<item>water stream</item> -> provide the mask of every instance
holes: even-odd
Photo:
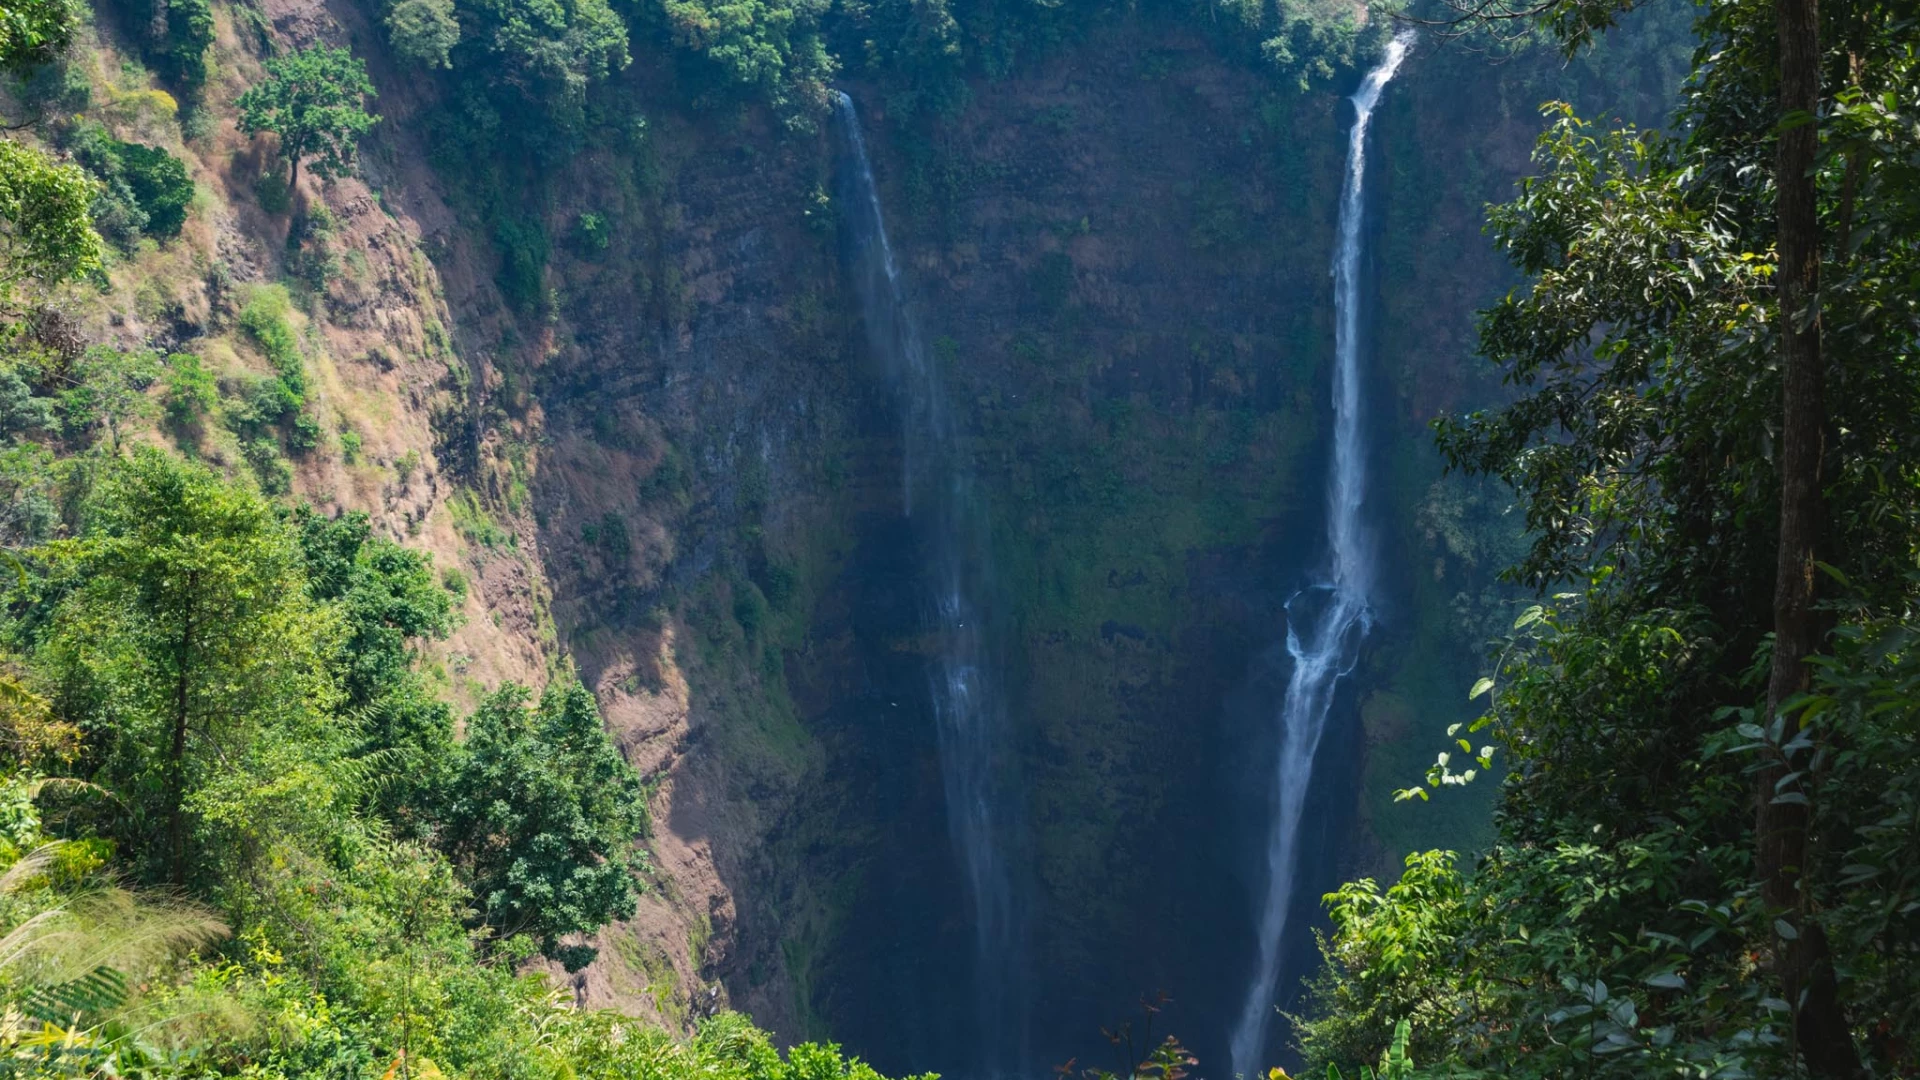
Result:
[[[1006,706],[979,598],[989,594],[990,564],[984,511],[978,504],[937,366],[926,347],[890,244],[859,117],[851,98],[840,92],[835,110],[844,140],[841,205],[849,258],[873,352],[893,385],[903,415],[904,507],[924,550],[929,597],[928,627],[936,652],[929,679],[950,835],[968,890],[975,931],[974,985],[977,1061],[969,1063],[987,1077],[1018,1071],[1025,1062],[1023,938],[1006,853],[1013,797],[994,767],[1006,726]]]
[[[1355,108],[1338,217],[1337,251],[1333,266],[1335,315],[1334,428],[1328,484],[1327,531],[1331,566],[1323,580],[1297,593],[1287,604],[1287,648],[1293,667],[1278,713],[1279,743],[1272,784],[1264,895],[1258,911],[1259,955],[1244,1007],[1231,1039],[1233,1071],[1248,1078],[1263,1074],[1286,949],[1299,864],[1302,823],[1315,760],[1341,678],[1352,670],[1372,621],[1370,601],[1375,569],[1375,548],[1360,514],[1367,486],[1361,365],[1359,275],[1362,259],[1366,134],[1379,97],[1400,66],[1412,41],[1411,32],[1400,33],[1351,98]]]

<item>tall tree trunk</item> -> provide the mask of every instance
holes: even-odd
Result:
[[[173,726],[169,760],[168,794],[169,798],[168,840],[170,882],[176,886],[185,885],[185,840],[184,817],[185,757],[190,701],[190,675],[195,632],[192,599],[197,593],[197,571],[190,571],[187,580],[188,602],[181,637],[176,656],[176,678]]]
[[[1792,125],[1779,134],[1776,169],[1780,364],[1782,375],[1781,502],[1774,608],[1775,638],[1768,692],[1769,713],[1778,717],[1780,704],[1808,686],[1808,658],[1818,648],[1819,626],[1815,608],[1816,552],[1824,510],[1822,471],[1826,417],[1818,290],[1820,258],[1814,170],[1817,151],[1815,116],[1819,102],[1818,0],[1775,0],[1780,59],[1780,107]],[[1784,760],[1759,772],[1756,791],[1756,860],[1764,901],[1782,916],[1790,931],[1777,942],[1778,965],[1793,1012],[1795,1040],[1814,1076],[1852,1078],[1862,1071],[1839,998],[1827,937],[1810,912],[1805,883],[1810,808],[1806,802],[1779,802],[1776,787],[1787,772]]]

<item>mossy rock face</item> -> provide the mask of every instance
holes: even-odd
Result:
[[[1351,108],[1338,93],[1297,93],[1153,19],[1127,17],[1008,75],[975,84],[968,108],[948,119],[863,114],[895,249],[952,408],[992,564],[983,596],[1012,727],[995,767],[1015,792],[1008,860],[1023,910],[1034,1062],[1083,1057],[1144,990],[1168,989],[1178,1001],[1167,1020],[1209,1062],[1219,1062],[1247,971],[1287,598],[1314,573],[1322,546],[1335,209]],[[554,445],[533,495],[555,577],[555,614],[571,641],[617,642],[675,624],[691,714],[686,785],[739,914],[713,979],[785,1036],[828,1033],[887,1072],[967,1067],[974,1005],[972,912],[952,848],[929,693],[937,645],[925,631],[926,542],[902,510],[900,416],[873,363],[833,232],[810,223],[811,193],[833,189],[833,143],[779,142],[662,111],[650,129],[644,163],[598,155],[568,181],[595,202],[560,208],[563,223],[589,213],[618,224],[611,246],[553,245],[557,319],[571,337],[535,376]],[[1321,784],[1304,920],[1319,887],[1389,864],[1404,847],[1475,845],[1486,803],[1450,798],[1415,811],[1392,800],[1442,747],[1481,662],[1471,637],[1496,607],[1490,537],[1464,536],[1498,508],[1445,488],[1426,425],[1434,415],[1499,393],[1472,365],[1472,310],[1508,284],[1478,218],[1525,168],[1536,98],[1554,97],[1566,79],[1606,92],[1607,76],[1543,61],[1489,69],[1446,53],[1413,59],[1376,116],[1368,272],[1374,498],[1387,584],[1366,661],[1344,690]],[[885,101],[889,87],[854,86],[861,103]]]
[[[1282,96],[1178,34],[1153,41],[1170,58],[1163,78],[1122,82],[1084,73],[1118,70],[1136,27],[1095,35],[1070,55],[979,88],[968,112],[948,124],[870,130],[895,241],[967,435],[966,456],[992,532],[993,616],[1016,730],[1001,767],[1025,796],[1008,849],[1029,908],[1035,1056],[1066,1060],[1143,991],[1165,986],[1179,1000],[1169,1020],[1187,1041],[1218,1060],[1253,941],[1252,913],[1277,698],[1284,685],[1283,604],[1321,558],[1332,296],[1327,273],[1349,107],[1336,95]],[[1465,693],[1482,663],[1477,643],[1503,602],[1493,576],[1516,531],[1489,494],[1443,486],[1427,423],[1438,412],[1493,400],[1499,391],[1471,359],[1472,313],[1507,285],[1506,270],[1477,227],[1482,208],[1525,170],[1532,109],[1474,109],[1472,102],[1577,89],[1590,101],[1622,100],[1603,67],[1526,61],[1495,71],[1449,56],[1412,65],[1378,120],[1369,230],[1370,429],[1376,486],[1367,513],[1382,535],[1387,584],[1366,662],[1343,691],[1321,779],[1301,919],[1314,917],[1313,895],[1352,874],[1391,866],[1409,846],[1481,844],[1495,780],[1416,808],[1393,800],[1446,745],[1446,726],[1474,715]],[[889,1064],[904,1065],[923,998],[863,959],[829,954],[821,1012],[835,1030]],[[968,917],[962,896],[927,912],[861,905],[855,935],[885,922],[924,955],[951,957],[938,929]],[[864,864],[865,881],[879,891],[927,867],[897,854]],[[931,786],[937,765],[922,747],[911,768]]]

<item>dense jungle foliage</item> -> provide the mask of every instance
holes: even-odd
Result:
[[[1453,467],[1511,484],[1534,537],[1511,576],[1541,593],[1494,649],[1494,670],[1473,689],[1490,704],[1409,797],[1470,780],[1461,766],[1506,766],[1496,844],[1471,867],[1446,851],[1412,855],[1398,883],[1357,882],[1328,897],[1333,919],[1312,1010],[1295,1028],[1312,1072],[1374,1066],[1391,1076],[1912,1076],[1920,1066],[1920,652],[1916,652],[1920,470],[1912,439],[1920,396],[1920,170],[1916,10],[1910,3],[1731,0],[1702,7],[1694,74],[1667,132],[1589,122],[1554,106],[1519,198],[1491,210],[1489,231],[1527,282],[1481,316],[1480,347],[1516,391],[1508,406],[1441,422],[1438,440]],[[1618,13],[1609,3],[1463,7],[1461,29],[1492,38],[1540,22],[1571,52]]]

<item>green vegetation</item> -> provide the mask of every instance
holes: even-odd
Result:
[[[453,0],[401,0],[394,4],[385,21],[393,48],[402,56],[428,68],[451,68],[450,53],[461,37]]]
[[[595,701],[554,650],[548,686],[461,684],[469,709],[439,692],[475,658],[421,663],[470,598],[466,575],[386,539],[368,517],[285,505],[296,478],[314,499],[388,500],[396,536],[442,507],[478,567],[541,535],[576,547],[612,604],[668,648],[733,784],[770,804],[822,776],[831,747],[805,724],[832,688],[786,684],[788,667],[832,665],[816,619],[856,525],[837,521],[796,539],[785,493],[816,474],[635,437],[639,500],[549,519],[543,416],[571,422],[542,379],[565,379],[591,288],[633,285],[635,338],[669,340],[687,310],[675,233],[706,199],[745,220],[761,198],[803,201],[823,247],[834,221],[823,153],[789,140],[775,159],[759,131],[810,132],[843,70],[875,95],[914,234],[1026,170],[960,130],[971,89],[1123,18],[1181,27],[1267,78],[1188,88],[1192,50],[1148,49],[1116,76],[1250,112],[1219,177],[1182,185],[1181,257],[1227,265],[1263,290],[1311,296],[1325,265],[1293,251],[1327,224],[1331,172],[1294,144],[1333,145],[1335,98],[1304,95],[1352,75],[1389,23],[1331,2],[1000,5],[973,0],[396,1],[366,10],[406,68],[459,224],[487,245],[506,313],[471,295],[400,311],[433,286],[421,252],[383,264],[364,228],[380,211],[300,205],[299,169],[339,178],[373,124],[365,65],[325,44],[277,56],[235,106],[244,133],[275,132],[288,167],[255,188],[269,214],[291,211],[282,268],[176,242],[195,197],[178,136],[217,200],[229,180],[214,57],[273,51],[276,30],[258,10],[134,0],[99,32],[193,95],[193,120],[89,106],[89,68],[35,72],[82,29],[77,5],[8,4],[0,54],[66,165],[24,140],[0,142],[0,529],[10,585],[0,615],[0,925],[1,1056],[20,1075],[485,1076],[872,1077],[821,1047],[779,1056],[738,1017],[713,1018],[692,1041],[580,1008],[526,969],[538,955],[576,971],[639,901],[649,789],[603,730]],[[1914,1072],[1917,805],[1913,483],[1915,211],[1912,56],[1903,10],[1834,6],[1825,78],[1809,169],[1782,168],[1770,9],[1731,0],[1707,11],[1706,54],[1676,137],[1552,116],[1537,178],[1493,223],[1527,286],[1486,316],[1481,345],[1517,387],[1513,405],[1444,428],[1453,465],[1515,486],[1535,544],[1483,523],[1505,499],[1459,476],[1396,474],[1437,565],[1404,649],[1431,658],[1460,630],[1501,635],[1485,716],[1453,730],[1420,798],[1505,770],[1498,840],[1480,863],[1419,851],[1396,883],[1339,890],[1314,1012],[1297,1027],[1312,1065],[1344,1075],[1850,1075],[1848,1052],[1883,1076]],[[1189,653],[1232,637],[1187,598],[1220,550],[1280,547],[1316,425],[1306,390],[1325,329],[1298,309],[1244,323],[1196,303],[1182,342],[1091,336],[1122,240],[1094,206],[1040,207],[1013,283],[1024,306],[1002,358],[935,341],[944,368],[985,372],[961,407],[1006,588],[1004,616],[1032,677],[1039,887],[1073,902],[1063,957],[1134,913],[1125,889],[1179,773],[1127,764],[1191,756],[1140,718],[1177,693]],[[413,420],[345,414],[366,386],[330,347],[395,366],[416,324],[451,359],[450,314],[475,319],[437,416],[430,476]],[[1794,550],[1821,590],[1776,637],[1777,519],[1809,429],[1827,438],[1813,470],[1824,532]],[[803,1022],[833,996],[830,953],[852,902],[806,881],[782,933]],[[1815,186],[1823,280],[1796,308],[1774,201],[1804,173]],[[721,131],[790,192],[695,190],[734,166],[674,140],[695,123]],[[1809,334],[1824,338],[1827,409],[1796,427],[1775,404]],[[804,304],[767,307],[817,328],[819,399],[837,393],[835,286],[827,273]],[[59,285],[122,282],[168,260],[129,307],[65,315]],[[1369,723],[1406,727],[1437,688],[1423,672],[1369,699]],[[648,945],[633,952],[663,1016],[685,1016],[678,957]],[[870,819],[822,814],[780,841],[839,857]],[[1543,601],[1513,626],[1484,574],[1509,561]],[[1551,8],[1547,34],[1576,47],[1615,11],[1589,2]],[[1028,119],[1056,143],[1080,134],[1094,108],[1042,100]],[[1136,358],[1187,351],[1186,389],[1146,388],[1165,372]],[[686,586],[656,563],[697,549],[711,569]],[[1142,1070],[1171,1080],[1193,1062],[1164,1042]],[[347,464],[378,454],[394,477],[320,461],[331,430]],[[726,504],[698,488],[720,459],[737,461]],[[696,967],[717,943],[704,916],[685,935]],[[119,89],[154,95],[146,68],[130,59]],[[595,170],[619,177],[604,190],[559,190]],[[816,475],[847,484],[839,445]],[[643,663],[626,692],[666,688]],[[154,424],[199,465],[162,453]],[[213,51],[216,13],[238,31]]]
[[[65,139],[66,149],[98,179],[101,187],[92,204],[94,225],[124,250],[131,250],[141,236],[176,237],[183,227],[195,190],[182,162],[160,147],[115,141],[97,121],[80,120]]]
[[[92,227],[88,211],[94,187],[79,166],[58,164],[43,153],[9,139],[0,140],[0,305],[0,309],[11,308],[17,286],[29,281],[48,288],[89,273],[99,268],[104,250]]]
[[[1510,484],[1533,532],[1511,576],[1543,594],[1497,642],[1495,670],[1472,690],[1490,704],[1406,796],[1443,792],[1499,761],[1506,766],[1494,847],[1470,870],[1442,851],[1411,855],[1397,885],[1356,882],[1329,897],[1334,923],[1312,1010],[1296,1027],[1310,1070],[1353,1069],[1400,1045],[1390,1070],[1406,1076],[1904,1076],[1920,1067],[1909,1033],[1920,1029],[1920,881],[1909,854],[1920,835],[1920,655],[1914,648],[1920,502],[1909,419],[1920,400],[1912,278],[1920,269],[1920,179],[1913,173],[1915,68],[1909,29],[1875,0],[1822,6],[1820,48],[1775,51],[1775,40],[1813,46],[1805,4],[1734,2],[1704,10],[1700,60],[1673,135],[1589,123],[1554,105],[1536,154],[1541,173],[1491,216],[1492,235],[1529,282],[1482,315],[1480,347],[1519,391],[1509,406],[1442,423],[1439,441],[1452,466]],[[1614,4],[1551,4],[1542,20],[1570,52],[1613,19]]]
[[[240,129],[245,133],[273,132],[279,136],[279,153],[290,163],[288,189],[297,189],[301,161],[310,159],[312,172],[323,180],[344,175],[353,164],[356,140],[380,119],[362,109],[363,99],[375,93],[363,63],[344,49],[318,45],[266,62],[267,79],[236,99]]]
[[[11,0],[0,12],[0,67],[12,74],[22,74],[57,57],[70,43],[82,16],[83,6],[75,0]]]
[[[509,685],[488,699],[469,721],[467,737],[453,775],[441,839],[456,864],[466,869],[485,918],[502,936],[525,933],[539,940],[543,951],[575,970],[594,958],[592,947],[560,944],[563,936],[591,932],[610,921],[631,916],[635,910],[633,870],[626,851],[632,837],[646,832],[648,818],[639,780],[607,740],[591,695],[576,683],[564,688],[549,688],[536,709],[525,708],[526,689]]]
[[[198,91],[209,76],[208,53],[215,41],[215,24],[210,0],[120,0],[114,5],[120,7],[149,61],[177,85],[189,91]]]
[[[21,551],[0,626],[6,657],[0,669],[0,927],[7,932],[0,993],[10,1014],[0,1039],[11,1076],[148,1076],[369,1076],[404,1067],[421,1076],[609,1076],[647,1075],[878,1078],[828,1047],[797,1047],[785,1059],[739,1017],[714,1017],[687,1043],[613,1015],[582,1011],[515,966],[537,948],[578,964],[593,953],[576,938],[633,909],[637,839],[647,828],[641,784],[608,741],[590,694],[563,677],[530,709],[524,688],[503,686],[454,737],[451,715],[415,674],[414,641],[449,631],[451,604],[424,557],[373,536],[365,516],[286,512],[205,470],[149,450],[38,464],[42,484],[63,492],[65,537]]]
[[[198,355],[184,354],[169,357],[162,379],[164,384],[163,407],[167,421],[176,428],[187,428],[197,424],[201,418],[218,404],[217,386],[211,373],[205,369]]]

